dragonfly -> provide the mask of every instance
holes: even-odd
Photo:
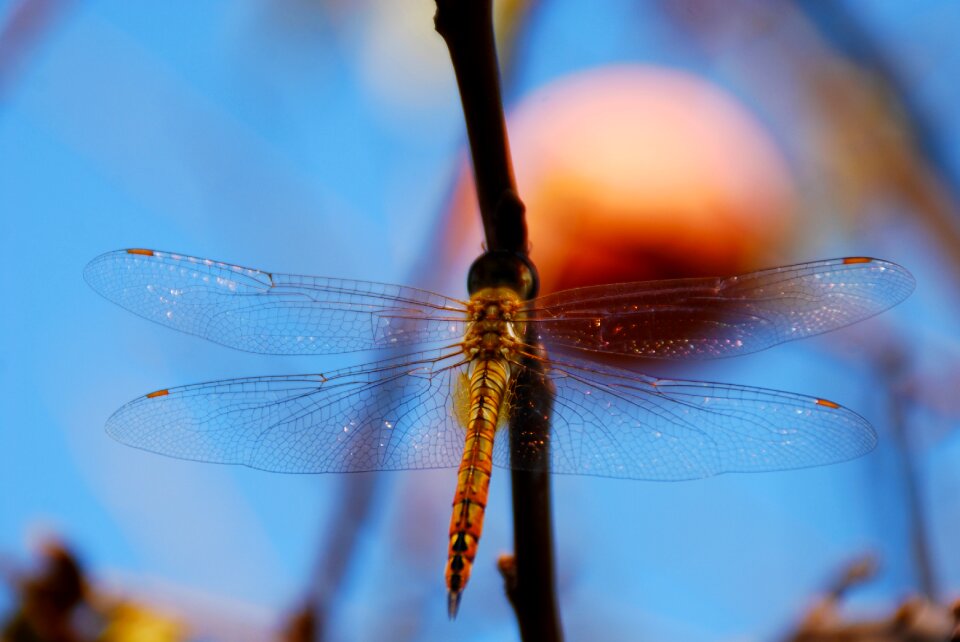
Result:
[[[239,350],[275,355],[323,355],[385,349],[380,360],[328,372],[240,378],[160,389],[128,402],[107,420],[107,433],[124,444],[182,459],[240,465],[285,473],[326,473],[458,468],[445,571],[450,618],[455,616],[476,557],[493,467],[521,469],[546,468],[548,472],[644,480],[688,480],[724,473],[792,469],[844,461],[868,453],[876,443],[875,431],[863,417],[827,399],[746,386],[654,377],[602,363],[596,356],[617,355],[686,361],[740,355],[840,328],[877,314],[907,298],[916,284],[908,271],[893,263],[863,256],[824,260],[726,277],[647,281],[576,288],[524,300],[517,286],[480,287],[463,300],[416,288],[363,281],[277,273],[163,251],[129,248],[100,255],[85,267],[85,280],[103,297],[153,322]],[[549,382],[549,448],[540,464],[511,452],[510,440],[501,436],[512,413],[520,411],[516,383],[534,364]]]

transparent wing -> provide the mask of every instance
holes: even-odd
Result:
[[[120,250],[99,256],[87,265],[83,275],[92,288],[109,300],[149,320],[241,350],[274,354],[330,354],[376,348],[458,342],[464,334],[464,303],[432,292],[407,287],[367,282],[273,273],[208,260],[151,250]]]
[[[696,359],[732,356],[762,350],[779,343],[825,332],[868,318],[904,300],[913,290],[915,281],[903,267],[882,260],[866,258],[842,258],[771,269],[733,277],[668,280],[617,284],[574,289],[540,297],[530,303],[531,323],[537,336],[548,347],[572,348],[653,358]]]
[[[556,389],[551,422],[550,452],[551,472],[649,480],[687,480],[729,472],[752,472],[799,468],[844,461],[869,452],[876,443],[875,432],[858,414],[825,400],[783,392],[725,384],[659,379],[573,359],[551,364],[550,377]],[[494,464],[511,467],[506,434],[495,443]]]
[[[461,370],[460,355],[429,352],[336,371],[326,375],[298,375],[245,378],[179,387],[155,392],[126,404],[107,421],[107,432],[120,442],[156,453],[191,460],[245,465],[254,468],[289,473],[349,472],[453,467],[459,463],[464,443],[464,432],[450,414],[455,378]]]
[[[465,433],[454,417],[454,392],[463,367],[462,354],[425,353],[322,374],[235,379],[157,391],[126,404],[107,421],[107,432],[122,443],[170,456],[199,461],[238,464],[271,471],[294,473],[346,472],[454,467],[460,462]],[[875,434],[863,418],[829,401],[782,392],[729,385],[658,379],[576,360],[552,364],[549,375],[556,389],[551,421],[551,472],[653,480],[693,479],[728,472],[748,472],[805,467],[843,461],[868,452],[875,445]],[[495,442],[494,464],[511,467],[509,437],[502,431]]]

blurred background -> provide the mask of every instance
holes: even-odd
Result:
[[[482,545],[458,620],[447,621],[443,577],[453,471],[311,476],[281,475],[167,459],[115,444],[103,432],[104,420],[124,402],[153,389],[222,378],[327,370],[363,360],[364,354],[318,360],[243,354],[150,324],[100,299],[80,278],[84,264],[100,253],[129,246],[166,249],[269,270],[412,284],[463,297],[466,268],[481,249],[481,230],[470,183],[462,115],[446,48],[433,29],[431,0],[238,0],[209,3],[133,3],[120,0],[0,0],[0,249],[4,262],[0,319],[0,610],[8,623],[25,616],[42,578],[83,575],[86,616],[71,612],[72,625],[86,626],[124,601],[143,609],[152,640],[511,640],[519,638],[494,560],[512,549],[509,474],[495,470]],[[684,367],[647,363],[645,372],[782,389],[832,399],[868,417],[881,437],[877,450],[856,462],[805,470],[660,484],[558,476],[554,482],[559,599],[568,640],[784,640],[803,628],[806,614],[850,562],[872,554],[878,561],[876,576],[844,598],[840,620],[883,619],[912,595],[941,606],[960,596],[960,437],[960,333],[960,83],[960,4],[946,0],[910,2],[762,0],[499,0],[495,5],[514,163],[545,291],[599,282],[729,273],[842,255],[880,256],[909,267],[918,289],[904,305],[854,328],[742,358]]]

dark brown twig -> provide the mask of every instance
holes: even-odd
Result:
[[[527,236],[523,205],[517,194],[510,157],[500,90],[498,65],[494,40],[491,0],[437,0],[436,27],[449,49],[460,92],[471,150],[476,185],[488,252],[512,252],[527,261]],[[554,586],[549,463],[549,421],[551,398],[545,374],[539,361],[527,358],[516,383],[513,414],[510,421],[510,438],[514,458],[521,457],[524,469],[512,471],[515,547],[515,557],[500,561],[509,597],[517,615],[522,639],[548,642],[562,639]]]
[[[488,250],[527,253],[527,235],[522,203],[518,197],[510,157],[501,97],[493,29],[491,0],[437,0],[436,29],[447,43],[460,91],[472,157],[477,192]]]
[[[553,395],[542,361],[526,358],[516,381],[514,410],[510,422],[511,451],[516,468],[512,473],[512,492],[515,539],[515,557],[508,566],[502,558],[499,565],[504,574],[507,594],[517,614],[523,640],[561,640],[562,633],[554,588],[554,570],[552,550],[552,521],[549,466],[549,418],[551,414]]]

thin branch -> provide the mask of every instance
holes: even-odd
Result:
[[[436,29],[447,43],[459,87],[471,150],[477,192],[488,250],[527,253],[527,236],[523,205],[518,196],[509,151],[500,88],[493,29],[491,0],[437,0]]]
[[[518,374],[514,392],[514,408],[510,423],[511,452],[516,469],[512,471],[512,491],[515,537],[515,558],[508,564],[502,558],[499,565],[504,574],[507,594],[517,614],[523,640],[562,640],[562,633],[554,586],[554,569],[552,545],[552,518],[549,465],[550,428],[549,421],[552,411],[553,392],[543,367],[543,359],[524,357],[524,366]],[[536,340],[527,336],[528,343]]]
[[[500,90],[499,75],[494,39],[491,0],[437,0],[436,29],[447,43],[459,87],[471,149],[476,186],[488,251],[513,253],[527,263],[527,236],[523,205],[518,196],[511,164]],[[515,466],[526,468],[512,471],[515,557],[500,560],[508,595],[517,615],[522,639],[526,641],[560,641],[562,636],[554,586],[551,500],[549,466],[549,420],[552,398],[540,360],[525,358],[517,379],[509,433]]]

